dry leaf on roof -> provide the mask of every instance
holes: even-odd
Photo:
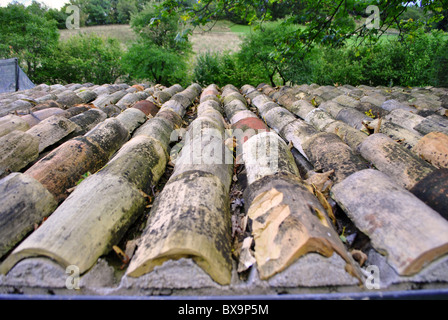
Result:
[[[122,270],[130,261],[130,259],[125,252],[124,252],[117,246],[113,246],[113,248],[114,252],[115,252],[122,262],[123,264],[121,268]]]
[[[331,185],[332,180],[331,182],[330,176],[334,174],[335,170],[332,170],[327,172],[321,173],[316,173],[311,176],[306,180],[304,181],[309,185],[313,185],[321,192],[323,192],[328,189]]]
[[[77,187],[71,187],[73,188],[66,189],[67,194],[68,193],[72,193],[76,188]]]
[[[327,213],[328,217],[332,220],[333,224],[336,224],[336,219],[334,215],[333,210],[331,206],[328,202],[324,195],[317,189],[314,186],[314,193],[317,198],[321,204],[324,208]]]
[[[176,167],[175,166],[175,165],[172,161],[170,157],[170,161],[167,163],[167,167],[172,168]]]
[[[238,273],[244,272],[254,265],[256,261],[251,250],[253,239],[252,237],[247,237],[249,238],[244,239],[239,257]]]
[[[363,252],[359,250],[351,250],[350,252],[352,256],[359,264],[362,267],[367,260],[367,255]]]
[[[143,197],[148,199],[151,203],[152,200],[152,197],[147,194],[143,191],[142,190],[138,190],[138,191]]]

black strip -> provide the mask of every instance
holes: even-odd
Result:
[[[19,91],[19,70],[18,59],[16,58],[14,59],[15,63],[15,88],[16,88],[15,90],[16,92]]]

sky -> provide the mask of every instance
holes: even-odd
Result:
[[[46,5],[51,8],[55,8],[59,9],[66,3],[70,1],[66,0],[39,0],[37,1],[43,3]],[[14,1],[10,0],[0,0],[0,6],[6,6],[10,3]],[[22,3],[26,5],[28,5],[32,3],[32,0],[17,0],[17,2]]]

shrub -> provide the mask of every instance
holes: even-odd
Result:
[[[215,84],[219,86],[223,86],[222,85],[220,77],[221,73],[220,58],[219,54],[208,51],[197,56],[194,66],[193,75],[193,81],[196,82],[202,86],[205,86],[211,84]]]
[[[436,55],[433,61],[433,65],[432,70],[433,70],[432,79],[432,85],[439,87],[448,87],[448,72],[447,74],[448,66],[448,40],[445,40],[443,44],[439,48],[436,53]]]
[[[433,84],[432,77],[433,62],[436,57],[436,52],[443,42],[441,35],[438,32],[426,34],[422,28],[406,35],[401,39],[380,42],[374,48],[363,48],[362,60],[361,61],[364,67],[364,72],[367,81],[373,85],[390,85],[413,86],[423,86]]]
[[[47,63],[47,59],[56,48],[59,38],[56,21],[46,19],[38,4],[27,7],[21,4],[14,3],[0,9],[0,58],[18,58],[21,65],[24,70],[33,82],[41,82],[40,73],[43,65]]]
[[[272,25],[248,35],[244,39],[237,57],[243,70],[240,71],[245,73],[251,80],[251,82],[256,82],[260,83],[264,82],[269,83],[273,86],[280,84],[278,79],[281,78],[284,85],[288,80],[284,74],[291,62],[290,57],[279,54],[283,48],[281,47],[283,36],[296,29],[294,26],[285,25],[280,23]],[[287,58],[289,62],[285,62]]]
[[[128,52],[124,55],[122,64],[124,69],[128,74],[131,79],[148,81],[169,86],[173,85],[177,83],[185,85],[187,81],[187,64],[185,60],[181,58],[177,52],[160,47],[152,43],[140,41],[140,42],[135,43],[130,47]]]
[[[362,64],[356,57],[356,53],[352,50],[345,48],[317,48],[311,53],[311,57],[307,57],[307,60],[312,60],[309,64],[310,68],[309,71],[311,75],[307,77],[308,82],[318,83],[323,85],[346,84],[358,85],[364,82],[365,76]],[[297,76],[293,79],[296,84],[297,83]]]
[[[228,84],[232,84],[239,87],[245,84],[253,82],[243,70],[243,68],[240,64],[235,53],[223,52],[225,53],[218,53],[206,52],[197,56],[194,66],[193,75],[193,81],[205,86],[213,83],[221,87]]]
[[[136,80],[144,80],[151,81],[168,86],[177,83],[184,85],[187,83],[187,62],[192,48],[191,44],[188,40],[188,32],[182,32],[179,23],[179,17],[175,15],[162,15],[156,7],[149,5],[142,11],[132,17],[131,26],[134,31],[138,36],[137,41],[130,47],[128,52],[123,56],[123,67],[128,73],[130,77]]]
[[[317,47],[312,50],[299,59],[289,65],[290,74],[288,78],[293,83],[316,83],[324,85],[338,84],[348,84],[355,85],[366,84],[374,86],[391,86],[395,85],[406,86],[424,86],[428,85],[441,86],[446,82],[446,77],[447,55],[448,48],[441,32],[425,33],[422,28],[406,34],[401,38],[388,39],[380,41],[372,45],[367,44],[359,46],[347,45],[341,48]]]
[[[77,83],[91,82],[97,84],[112,83],[123,74],[120,62],[123,53],[118,41],[114,39],[104,39],[93,34],[89,35],[84,35],[80,34],[59,43],[58,48],[53,53],[52,58],[45,67],[46,76],[49,81],[55,83]]]

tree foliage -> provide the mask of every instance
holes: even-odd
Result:
[[[447,86],[446,73],[448,44],[442,33],[434,30],[446,30],[448,18],[448,0],[398,1],[374,1],[380,11],[379,28],[368,28],[367,19],[372,13],[368,8],[372,1],[364,0],[311,1],[277,0],[129,0],[70,0],[69,5],[77,5],[81,10],[81,26],[130,22],[132,28],[137,35],[137,41],[124,52],[116,41],[94,37],[80,36],[59,43],[57,26],[62,29],[69,14],[64,6],[61,10],[50,9],[36,2],[27,7],[16,3],[0,9],[0,58],[17,57],[32,80],[36,82],[113,82],[125,71],[132,80],[146,80],[168,85],[176,83],[186,84],[192,80],[206,85],[213,82],[221,86],[230,83],[239,86],[248,83],[255,85],[265,82],[275,86],[286,84],[307,83],[333,84],[338,83],[382,85],[428,85]],[[253,24],[256,28],[244,40],[239,51],[234,53],[206,53],[198,56],[191,77],[189,61],[192,48],[188,38],[194,27],[212,22],[217,19],[226,19],[239,23]],[[400,34],[392,40],[383,41],[380,37],[393,27]],[[274,23],[265,23],[271,20],[279,20]]]
[[[371,44],[358,46],[348,45],[342,47],[320,46],[314,47],[305,53],[300,60],[296,60],[292,57],[287,57],[277,66],[273,61],[269,61],[269,51],[276,52],[275,43],[268,41],[262,43],[264,33],[260,30],[255,32],[256,36],[248,37],[243,43],[241,52],[231,55],[235,68],[227,69],[220,61],[225,55],[216,54],[210,59],[198,59],[195,70],[195,79],[204,79],[212,82],[221,79],[220,74],[232,73],[234,81],[243,80],[235,83],[240,86],[246,83],[254,85],[265,82],[276,86],[286,84],[291,85],[295,84],[314,83],[325,85],[350,84],[354,86],[364,84],[375,86],[427,86],[448,87],[446,68],[448,67],[448,41],[441,31],[425,32],[425,28],[421,27],[408,33],[401,38],[396,37]],[[275,71],[282,70],[281,74]],[[257,42],[252,40],[258,38]]]
[[[122,24],[126,24],[130,22],[132,15],[136,14],[138,11],[138,4],[137,0],[118,0],[116,9],[117,15],[117,23]]]
[[[123,54],[120,44],[116,39],[104,39],[98,36],[92,34],[88,35],[79,34],[59,43],[57,49],[51,55],[51,61],[47,63],[44,70],[45,72],[42,76],[54,83],[84,83],[89,82],[97,84],[112,83],[123,74],[121,66],[121,58]]]
[[[45,16],[45,12],[37,2],[32,5],[27,7],[21,4],[11,4],[6,7],[0,9],[0,41],[0,58],[18,58],[24,70],[33,81],[39,80],[38,73],[46,63],[54,50],[56,49],[59,38],[59,34],[57,28],[57,22],[54,20],[48,20]]]
[[[124,57],[124,67],[132,79],[144,80],[162,84],[169,86],[178,83],[184,84],[187,79],[187,67],[186,62],[181,59],[174,51],[160,48],[151,43],[140,41],[131,46],[131,47]]]
[[[276,40],[280,38],[285,34],[296,32],[297,27],[281,24],[275,24],[248,35],[244,41],[238,54],[238,58],[245,73],[251,74],[251,70],[256,70],[252,77],[259,78],[260,82],[267,82],[274,86],[278,84],[285,84],[288,80],[289,68],[296,62],[290,51],[283,54],[281,58],[278,58],[277,53],[283,49],[282,44]],[[281,82],[277,80],[278,78]]]
[[[132,28],[138,36],[137,42],[132,45],[123,59],[124,68],[128,72],[130,77],[141,80],[147,80],[162,84],[169,85],[177,83],[185,84],[187,77],[187,60],[191,52],[191,45],[186,34],[182,32],[179,22],[179,16],[163,14],[153,6],[148,6],[142,11],[132,17],[131,24]]]
[[[399,23],[399,17],[405,12],[407,7],[413,5],[420,5],[424,12],[432,12],[432,17],[429,23],[439,23],[444,19],[443,12],[448,9],[448,4],[446,0],[401,1],[397,0],[378,1],[374,3],[378,8],[380,13],[379,28],[370,28],[367,22],[354,29],[352,23],[348,24],[350,16],[366,21],[365,17],[371,14],[367,9],[373,2],[364,0],[309,0],[299,1],[277,0],[203,0],[185,8],[181,0],[165,0],[160,5],[162,12],[170,13],[180,11],[193,26],[202,25],[220,17],[229,11],[250,23],[261,22],[274,19],[284,14],[281,9],[289,9],[290,14],[285,23],[297,23],[306,24],[305,28],[298,29],[292,33],[285,34],[280,40],[284,45],[284,51],[292,48],[297,51],[308,50],[316,45],[325,44],[333,46],[339,46],[349,38],[363,39],[367,37],[377,38],[385,33],[389,29]]]
[[[156,6],[147,6],[146,8],[133,17],[130,23],[131,27],[141,40],[152,43],[163,48],[176,50],[180,54],[188,52],[192,47],[188,41],[188,33],[183,33],[179,15],[170,15],[160,12]]]

